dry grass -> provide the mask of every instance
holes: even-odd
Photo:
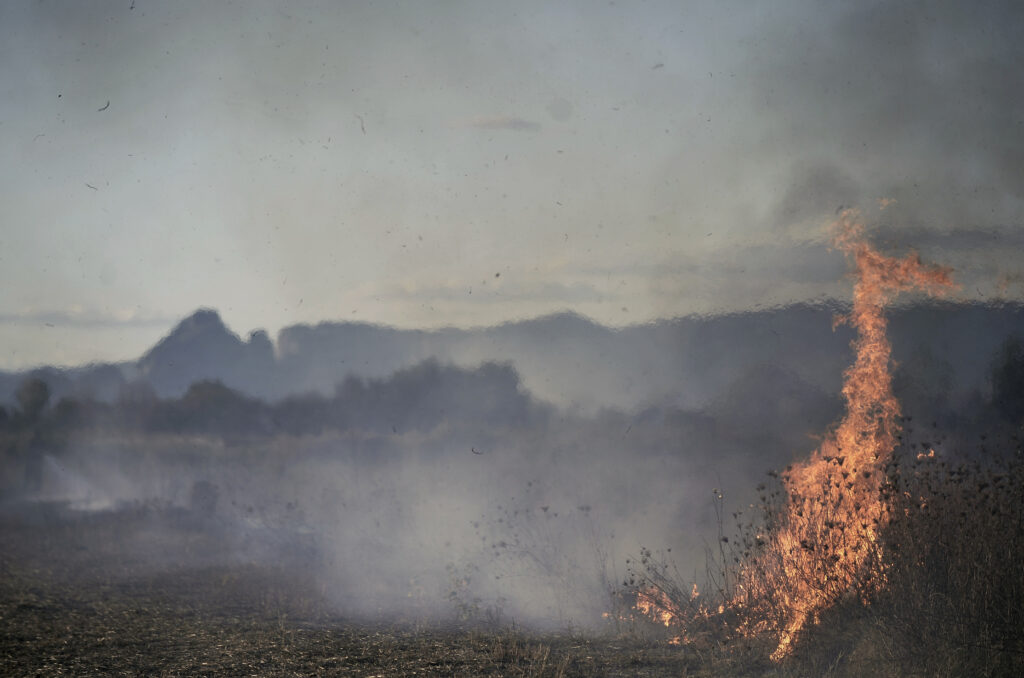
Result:
[[[881,493],[890,517],[870,561],[873,569],[834,604],[800,634],[792,655],[775,667],[779,675],[882,676],[1024,676],[1024,448],[1012,430],[996,440],[981,435],[973,448],[947,441],[944,455],[931,453],[937,442],[923,438],[907,425],[904,442],[887,470]],[[762,504],[754,518],[735,512],[736,530],[709,549],[708,570],[701,597],[692,599],[691,586],[672,571],[666,560],[646,553],[632,581],[636,592],[656,590],[678,616],[677,632],[682,632],[693,649],[746,668],[759,667],[767,673],[773,669],[764,659],[775,647],[777,624],[750,638],[749,611],[742,609],[734,587],[742,572],[751,576],[751,559],[790,499],[770,482],[763,487]],[[773,599],[768,585],[755,605],[769,622],[783,615],[770,613],[783,602]],[[814,574],[828,569],[808,567],[805,586],[821,587]],[[817,557],[828,558],[830,553],[821,549]],[[720,512],[721,524],[729,517]]]

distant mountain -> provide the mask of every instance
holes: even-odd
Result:
[[[430,358],[470,367],[489,360],[513,362],[529,391],[546,400],[591,411],[605,406],[626,409],[668,404],[696,410],[727,395],[736,383],[749,383],[751,374],[767,375],[766,367],[793,375],[819,393],[838,394],[844,369],[852,359],[853,330],[844,324],[833,330],[833,318],[844,309],[837,306],[797,305],[751,312],[712,316],[692,316],[617,329],[606,328],[574,313],[562,313],[480,329],[403,330],[364,323],[327,323],[286,327],[278,335],[276,360],[264,335],[255,335],[247,344],[229,332],[217,318],[197,315],[185,321],[141,361],[140,369],[161,393],[179,392],[198,377],[218,378],[241,390],[270,399],[308,391],[330,393],[348,375],[382,377]],[[951,376],[948,397],[964,397],[973,389],[984,389],[991,359],[998,345],[1010,334],[1024,335],[1024,307],[938,303],[894,309],[890,314],[890,332],[898,365],[907,363],[927,348],[935,366],[948,366]],[[149,366],[155,355],[181,356],[160,373]],[[182,345],[177,353],[168,347]]]
[[[372,377],[382,377],[431,357],[448,358],[447,352],[439,351],[438,342],[429,340],[435,333],[412,330],[402,330],[369,324],[368,323],[322,323],[315,326],[299,325],[283,328],[278,335],[278,360],[280,381],[276,384],[277,395],[307,391],[332,392],[335,386],[349,374]]]
[[[613,355],[622,347],[614,332],[575,314],[563,313],[489,328],[465,330],[450,328],[430,331],[401,330],[362,323],[322,323],[316,326],[300,325],[284,328],[278,336],[279,387],[290,392],[313,390],[328,392],[347,374],[380,377],[430,358],[469,367],[488,361],[512,361],[521,375],[526,375],[527,386],[535,395],[562,404],[587,401],[587,405],[607,405],[636,398],[590,397],[592,389],[608,390],[607,378],[622,371],[615,363]],[[620,378],[614,388],[621,389],[624,383]]]
[[[214,310],[200,310],[185,319],[135,364],[38,371],[57,394],[87,392],[105,399],[114,398],[124,380],[147,380],[161,396],[180,396],[194,381],[216,379],[235,389],[270,401],[308,391],[330,394],[348,376],[383,377],[431,358],[472,368],[486,361],[512,362],[529,392],[553,403],[591,412],[606,407],[629,410],[662,405],[694,410],[715,406],[755,407],[760,400],[736,398],[737,390],[776,382],[789,394],[786,407],[804,406],[800,389],[834,399],[838,394],[844,369],[852,359],[853,330],[844,324],[833,330],[833,317],[844,309],[834,306],[797,305],[749,312],[712,316],[689,316],[614,330],[569,312],[479,329],[405,330],[363,323],[325,323],[286,327],[279,332],[276,352],[265,331],[254,331],[245,341],[227,328]],[[944,401],[955,403],[987,388],[991,362],[999,345],[1010,335],[1024,336],[1024,306],[932,303],[898,308],[890,312],[890,331],[897,368],[897,386],[922,402],[938,389]],[[0,374],[0,398],[8,402],[24,373]]]
[[[138,361],[138,377],[151,383],[161,395],[180,395],[194,382],[202,380],[218,380],[231,387],[251,394],[269,395],[277,368],[273,347],[265,331],[253,331],[246,343],[225,327],[216,310],[201,309],[182,321],[163,339]]]

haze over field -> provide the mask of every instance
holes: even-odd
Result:
[[[139,534],[129,531],[110,544],[82,543],[139,561],[143,573],[227,563],[272,565],[319,586],[319,604],[338,614],[381,620],[494,615],[547,627],[572,623],[595,629],[635,559],[646,548],[669,550],[684,577],[700,578],[707,545],[716,538],[719,492],[728,511],[749,511],[769,472],[802,459],[843,412],[837,382],[851,357],[849,328],[832,331],[833,309],[799,306],[749,314],[673,321],[616,332],[572,316],[556,316],[479,331],[414,332],[364,325],[323,325],[285,330],[276,357],[266,337],[238,338],[210,311],[197,311],[135,363],[0,375],[9,399],[0,411],[0,507],[36,515],[38,501],[113,517],[143,508],[158,511]],[[921,418],[930,445],[950,455],[961,454],[969,436],[1024,416],[1016,338],[1024,335],[1023,307],[933,304],[893,311],[894,388],[907,416]],[[174,538],[180,525],[156,519],[166,510],[218,540],[213,552],[176,552],[159,541]],[[48,384],[49,402],[33,397],[30,385]]]
[[[200,581],[276,612],[258,581],[302,582],[311,620],[517,622],[548,628],[604,628],[617,605],[634,615],[655,562],[674,563],[683,603],[734,525],[751,519],[777,480],[840,429],[855,329],[873,337],[875,398],[859,409],[869,423],[885,403],[885,435],[869,470],[836,468],[850,490],[860,471],[872,503],[899,479],[888,460],[975,464],[972,478],[988,479],[991,448],[1014,452],[1024,413],[1024,5],[1017,2],[607,2],[175,3],[123,0],[102,3],[26,2],[0,5],[0,564],[31,583],[45,561],[71,590]],[[908,294],[890,305],[902,272],[934,265],[944,298]],[[880,289],[859,324],[835,320],[850,309],[853,263]],[[951,534],[921,503],[893,525]],[[1016,507],[1013,459],[995,496],[1000,510]],[[805,611],[789,619],[782,651],[808,628]],[[843,440],[864,441],[862,419],[847,416]],[[30,615],[13,583],[0,604]],[[833,249],[836,221],[847,225],[846,253]],[[817,452],[826,465],[853,455]]]

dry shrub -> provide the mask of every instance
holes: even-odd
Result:
[[[887,509],[887,525],[872,549],[869,565],[845,591],[829,591],[830,583],[819,578],[832,554],[818,547],[805,570],[786,573],[803,579],[802,584],[828,592],[834,602],[797,637],[793,654],[774,670],[810,675],[949,676],[1024,676],[1024,450],[1018,437],[1008,435],[998,444],[982,436],[981,444],[967,453],[951,444],[945,455],[935,455],[932,442],[904,442],[887,468],[880,495]],[[654,601],[674,634],[715,663],[730,657],[763,666],[786,619],[785,602],[772,595],[780,571],[762,545],[793,499],[774,480],[761,487],[761,503],[752,517],[733,512],[734,528],[727,536],[721,495],[715,493],[720,525],[718,542],[708,549],[708,569],[698,597],[691,583],[674,571],[668,561],[645,551],[629,583],[636,599]],[[822,524],[822,543],[840,542],[845,526]]]
[[[982,436],[982,443],[969,461],[931,455],[929,442],[919,442],[917,450],[909,449],[891,466],[887,490],[893,516],[883,543],[887,578],[886,585],[873,602],[870,611],[893,640],[894,659],[903,665],[923,667],[929,675],[1024,675],[1024,453],[1016,436],[991,446]]]

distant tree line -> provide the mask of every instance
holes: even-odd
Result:
[[[536,425],[551,416],[550,407],[535,400],[522,389],[519,375],[511,364],[490,362],[471,369],[429,360],[382,378],[349,377],[337,384],[332,396],[315,393],[294,395],[275,402],[262,401],[216,381],[197,381],[179,398],[161,398],[146,381],[123,384],[117,397],[110,402],[87,395],[68,395],[53,401],[47,381],[37,376],[28,377],[17,387],[14,406],[0,407],[0,434],[5,434],[7,448],[16,437],[22,449],[29,443],[52,446],[68,434],[91,430],[111,430],[145,433],[205,434],[227,436],[316,435],[328,432],[398,433],[431,431],[441,425],[495,429]],[[904,413],[932,417],[952,426],[1024,427],[1024,339],[1011,335],[990,359],[989,382],[991,391],[953,412],[945,399],[952,369],[924,350],[897,369],[894,386],[904,406]],[[743,412],[729,412],[730,416],[742,420]],[[756,392],[758,383],[748,385]]]
[[[85,396],[68,396],[50,404],[50,391],[44,380],[32,376],[20,384],[14,409],[0,408],[0,432],[51,436],[93,430],[110,430],[151,433],[209,434],[226,436],[313,435],[330,432],[404,433],[410,431],[430,431],[441,425],[471,425],[489,428],[520,427],[547,416],[547,409],[522,390],[519,377],[511,364],[485,363],[473,370],[429,360],[380,379],[367,379],[351,376],[338,384],[332,397],[311,392],[268,403],[228,387],[218,381],[201,381],[193,384],[181,398],[160,399],[146,382],[126,383],[117,399],[109,403]]]

